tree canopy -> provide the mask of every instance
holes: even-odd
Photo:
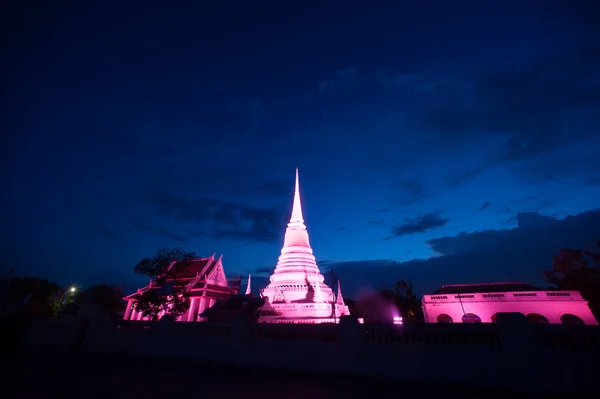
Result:
[[[157,251],[153,257],[146,257],[139,261],[134,268],[134,272],[137,274],[145,275],[153,279],[160,277],[166,270],[169,265],[174,261],[182,261],[198,259],[198,256],[193,252],[186,252],[180,248],[168,249],[170,248],[164,248]]]
[[[17,302],[23,305],[19,307],[18,312],[29,317],[33,317],[48,318],[53,316],[55,304],[61,292],[60,287],[55,283],[48,280],[35,277],[14,277],[9,280],[8,289],[7,305]]]
[[[148,290],[142,294],[136,303],[135,308],[137,311],[141,312],[144,317],[148,317],[155,321],[158,319],[158,315],[164,312],[164,314],[168,314],[176,318],[184,313],[189,309],[190,303],[189,295],[186,293],[175,293],[163,294],[155,290]]]
[[[380,295],[393,301],[396,305],[405,321],[423,321],[424,317],[422,311],[421,302],[414,293],[412,281],[410,280],[398,280],[393,289],[389,289],[380,291]]]
[[[424,319],[420,301],[414,293],[411,280],[400,280],[395,283],[393,288],[381,290],[364,296],[357,301],[345,298],[345,301],[351,310],[351,314],[364,318],[368,322],[392,322],[392,317],[397,310],[403,318],[404,322],[422,322]],[[394,312],[390,312],[393,308]]]
[[[91,307],[103,314],[114,317],[120,316],[125,307],[125,303],[122,298],[123,294],[121,287],[104,284],[89,287],[75,297],[75,306],[78,311]]]
[[[581,295],[589,302],[589,306],[596,319],[600,320],[600,253],[595,251],[590,251],[579,249],[578,250],[566,248],[553,257],[553,269],[543,273],[549,282],[559,289],[564,290],[575,290],[580,291]],[[595,244],[600,248],[600,240]]]

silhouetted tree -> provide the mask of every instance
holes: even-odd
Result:
[[[197,255],[193,252],[189,253],[180,248],[171,249],[163,248],[158,251],[153,257],[142,259],[134,268],[135,273],[148,276],[153,282],[161,286],[161,289],[155,289],[144,292],[136,302],[135,309],[141,312],[144,317],[149,317],[153,320],[157,320],[158,316],[161,312],[177,317],[187,311],[190,305],[189,295],[186,293],[165,292],[166,284],[166,273],[170,264],[175,261],[187,261],[197,259]]]
[[[384,298],[393,301],[399,310],[402,316],[405,321],[423,321],[424,318],[420,301],[414,293],[412,282],[409,280],[398,280],[393,289],[388,289],[382,290],[378,293]]]
[[[16,344],[18,340],[27,329],[32,318],[51,318],[53,315],[53,307],[56,294],[59,290],[59,286],[55,283],[35,277],[11,277],[10,274],[3,282],[3,306],[0,307],[0,331],[2,331],[2,338],[0,341],[0,351],[7,349],[12,350],[17,347]]]
[[[145,258],[138,262],[134,268],[134,272],[138,274],[145,275],[152,279],[156,279],[163,275],[170,264],[174,261],[180,261],[193,260],[198,258],[194,252],[187,253],[181,248],[172,249],[164,248],[157,251],[157,252],[153,257]]]
[[[77,307],[75,303],[75,300],[80,293],[78,291],[75,287],[67,287],[69,288],[59,290],[54,296],[53,303],[53,313],[55,318],[61,315],[74,315],[77,311]]]
[[[30,317],[49,318],[53,316],[55,303],[60,296],[61,291],[59,285],[53,282],[35,277],[14,277],[9,281],[8,290],[8,297],[5,305],[12,307],[12,312],[16,312],[26,317]]]
[[[115,317],[121,315],[121,314],[125,307],[125,303],[122,298],[123,294],[121,287],[104,284],[92,286],[86,289],[77,296],[74,304],[77,310],[80,311],[85,307],[92,306],[95,312],[101,313],[105,315]]]
[[[176,318],[184,313],[189,309],[190,303],[189,295],[186,293],[162,294],[156,290],[149,290],[141,294],[141,297],[136,302],[135,309],[141,312],[144,317],[149,317],[154,321],[158,320],[158,315],[163,312]]]
[[[544,274],[548,281],[553,284],[557,288],[563,290],[575,290],[580,291],[581,295],[589,302],[589,306],[596,319],[600,321],[600,253],[583,250],[577,250],[565,248],[553,257],[553,270],[545,271]],[[600,248],[600,240],[595,244]]]

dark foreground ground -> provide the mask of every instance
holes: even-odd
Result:
[[[399,397],[417,395],[447,399],[458,398],[529,398],[533,396],[475,390],[445,386],[433,386],[429,384],[392,382],[369,377],[320,375],[298,372],[258,368],[245,368],[170,359],[95,356],[72,353],[68,354],[62,353],[38,353],[14,354],[2,357],[3,381],[2,396],[8,398],[76,398],[81,399],[102,398],[106,399],[127,398],[187,398],[202,397],[209,398],[312,399]]]

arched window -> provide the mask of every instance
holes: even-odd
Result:
[[[535,313],[530,313],[525,316],[527,322],[541,324],[549,324],[549,320],[545,317],[539,314]]]
[[[437,316],[437,323],[453,323],[453,320],[449,315],[445,314],[441,314]]]
[[[471,313],[466,313],[466,314],[462,316],[462,323],[482,323],[481,318],[475,314]]]
[[[491,322],[493,323],[497,323],[497,313],[494,313],[491,317]]]
[[[583,320],[577,316],[576,316],[572,314],[563,314],[560,319],[562,324],[577,325],[583,325],[585,324]]]

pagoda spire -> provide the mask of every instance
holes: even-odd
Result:
[[[299,181],[298,168],[296,168],[295,190],[294,195],[293,206],[290,220],[290,224],[302,224],[304,223],[301,204],[299,188]]]
[[[345,305],[341,291],[341,284],[339,279],[338,282],[337,293],[336,304],[342,305]]]
[[[250,295],[251,293],[251,276],[249,273],[248,280],[245,295]]]

